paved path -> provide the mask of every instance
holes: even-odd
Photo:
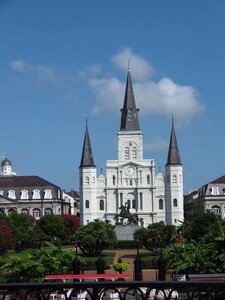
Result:
[[[122,258],[122,262],[128,263],[128,269],[126,273],[129,273],[130,275],[130,276],[129,280],[133,280],[134,262],[137,252],[135,249],[123,249],[122,250],[118,250],[114,251],[116,252],[113,263],[117,263],[119,258],[121,257]],[[144,270],[142,271],[143,275],[143,281],[156,280],[156,270]],[[113,267],[109,270],[107,270],[107,273],[114,272]]]

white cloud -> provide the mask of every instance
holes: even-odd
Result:
[[[145,60],[140,56],[136,54],[134,54],[130,48],[125,48],[120,52],[113,56],[112,61],[117,67],[124,71],[128,71],[128,65],[129,63],[131,69],[133,78],[136,80],[142,80],[150,76],[153,72],[153,68],[150,63]]]
[[[164,151],[168,150],[168,140],[166,140],[160,137],[158,137],[150,143],[148,143],[144,145],[144,149],[152,152],[166,152]]]
[[[10,65],[13,70],[16,71],[22,72],[26,70],[27,65],[26,64],[23,60],[19,59],[17,60],[15,60],[11,61]]]
[[[139,80],[139,81],[133,81],[133,86],[137,105],[139,108],[141,114],[146,115],[156,114],[167,117],[173,114],[176,120],[176,123],[183,124],[187,124],[195,116],[201,113],[204,109],[204,105],[199,102],[198,98],[198,94],[194,87],[186,85],[180,85],[176,83],[170,78],[166,77],[156,82],[148,78],[147,80],[147,75],[150,76],[150,64],[140,57],[132,53],[131,49],[126,49],[114,56],[112,60],[119,67],[127,71],[126,65],[128,54],[131,54],[132,60],[134,60],[134,73]],[[118,78],[112,77],[111,78],[91,79],[89,80],[89,84],[96,97],[98,103],[93,110],[94,114],[110,109],[119,109],[122,105],[125,89],[125,81],[121,82]],[[131,70],[132,79],[134,79],[133,72]],[[148,66],[145,70],[144,66]]]

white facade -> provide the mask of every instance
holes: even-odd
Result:
[[[81,225],[85,225],[94,220],[99,219],[104,221],[109,220],[112,224],[116,224],[128,221],[119,217],[120,211],[120,207],[124,205],[129,208],[130,213],[137,214],[139,220],[138,225],[142,227],[146,227],[150,224],[162,221],[168,224],[178,225],[178,221],[183,221],[183,169],[180,160],[177,145],[173,145],[172,132],[175,136],[174,126],[172,126],[170,145],[167,163],[165,168],[167,181],[162,173],[155,174],[155,163],[154,159],[143,159],[143,134],[137,123],[132,125],[132,119],[127,113],[128,119],[124,117],[122,121],[125,125],[121,125],[121,128],[117,135],[118,147],[118,160],[107,160],[106,165],[106,176],[101,175],[96,178],[97,169],[94,164],[88,130],[86,127],[86,132],[80,169],[80,201]],[[128,78],[123,110],[125,110],[125,104],[129,107],[127,111],[131,110],[136,112],[136,108],[133,95],[131,80],[128,73]],[[176,152],[174,162],[169,158]],[[135,114],[136,119],[135,122],[139,122]],[[130,101],[129,97],[133,97]]]

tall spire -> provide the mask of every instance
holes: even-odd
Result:
[[[121,115],[121,123],[120,130],[130,131],[135,130],[140,130],[138,116],[138,111],[139,111],[136,107],[135,100],[132,83],[130,71],[128,67],[128,72],[126,86],[123,108],[121,110],[122,114]]]
[[[171,131],[170,142],[168,154],[167,163],[166,165],[182,165],[180,158],[179,150],[178,147],[176,137],[174,125],[174,120],[172,116],[172,127]]]
[[[84,140],[83,147],[82,155],[81,159],[80,168],[83,167],[95,167],[93,158],[91,146],[89,134],[88,129],[87,122],[87,118],[86,121],[86,127]]]

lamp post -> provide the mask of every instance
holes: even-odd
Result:
[[[165,258],[163,256],[163,251],[162,253],[163,245],[163,241],[162,236],[157,237],[159,238],[160,246],[160,255],[158,261],[157,260],[158,266],[158,280],[160,280],[164,281],[166,278],[166,265]]]
[[[138,237],[134,240],[136,241],[137,253],[136,257],[134,261],[134,280],[137,281],[141,281],[143,277],[142,274],[142,262],[141,258],[139,254],[140,240]]]
[[[101,274],[105,273],[105,262],[101,254],[102,250],[103,235],[101,234],[99,234],[99,236],[97,240],[97,246],[96,244],[97,249],[96,249],[98,254],[99,252],[99,257],[96,263],[97,274]]]
[[[79,236],[77,232],[76,232],[74,237],[75,249],[75,259],[74,259],[72,264],[73,274],[80,274],[81,268],[80,264],[80,260],[78,258],[78,248]]]

